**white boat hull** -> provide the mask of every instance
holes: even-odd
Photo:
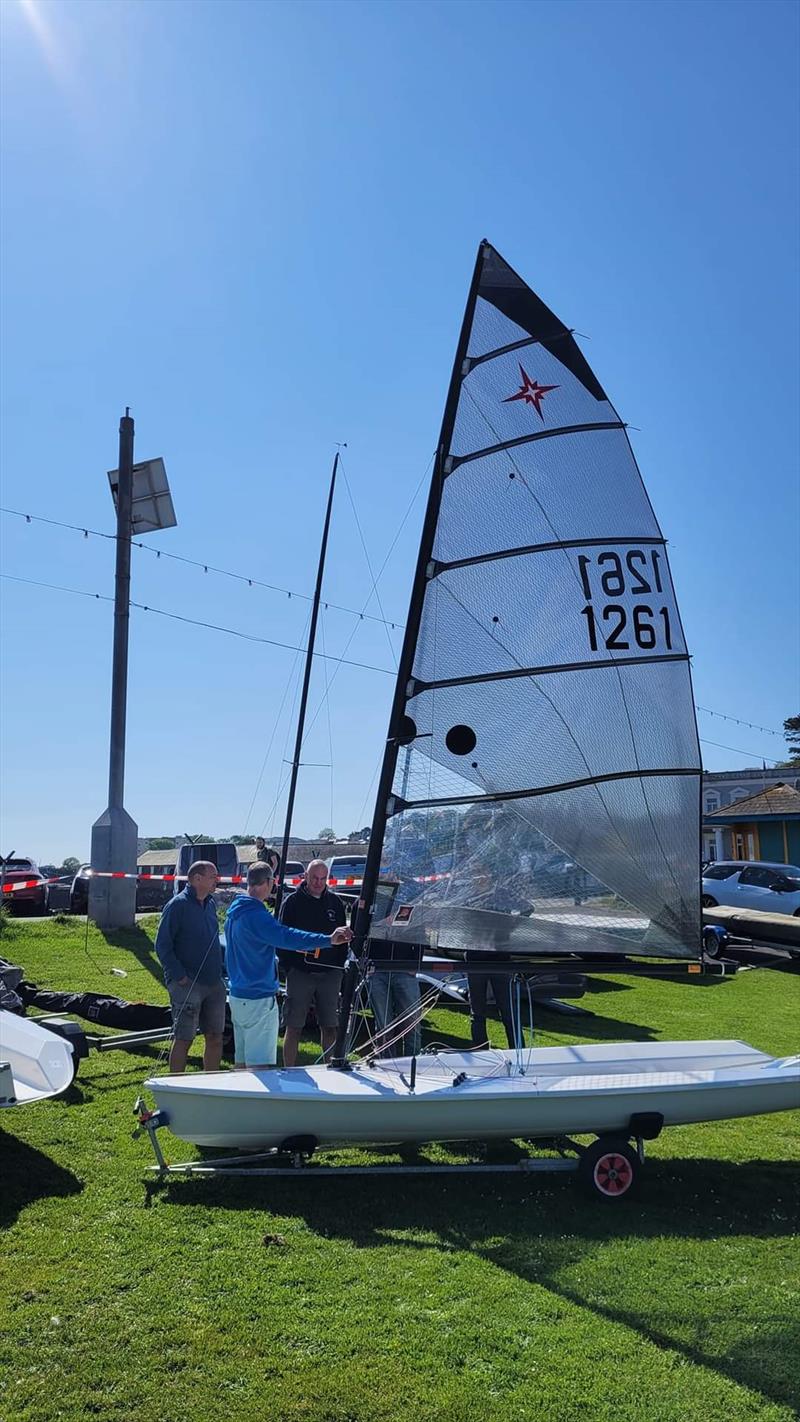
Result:
[[[325,1145],[551,1137],[578,1134],[630,1133],[631,1117],[639,1113],[657,1113],[668,1126],[760,1114],[800,1107],[800,1057],[776,1059],[738,1041],[576,1046],[515,1051],[449,1053],[418,1060],[415,1086],[411,1090],[411,1059],[393,1059],[343,1073],[323,1067],[188,1074],[150,1079],[147,1084],[174,1135],[200,1146],[265,1150],[303,1136]]]
[[[25,1018],[0,1009],[0,1108],[28,1104],[55,1096],[64,1091],[73,1080],[74,1068],[72,1046],[67,1040]]]

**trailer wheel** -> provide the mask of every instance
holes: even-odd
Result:
[[[597,1140],[582,1153],[579,1166],[579,1172],[583,1186],[594,1196],[598,1195],[605,1200],[615,1200],[631,1194],[638,1182],[639,1160],[637,1152],[628,1141],[621,1138],[605,1137]]]

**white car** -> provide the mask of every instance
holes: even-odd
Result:
[[[720,905],[800,917],[800,867],[767,862],[723,861],[707,865],[703,871],[702,884],[702,905],[709,908]]]

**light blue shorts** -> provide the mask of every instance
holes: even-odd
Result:
[[[253,999],[231,996],[229,1000],[235,1036],[235,1064],[251,1067],[276,1065],[277,1050],[279,1015],[275,996]]]

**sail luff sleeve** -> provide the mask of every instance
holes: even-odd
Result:
[[[666,957],[697,957],[699,950],[699,756],[687,652],[662,535],[621,420],[568,329],[487,243],[482,245],[467,306],[438,449],[390,731],[371,854],[398,887],[372,921],[372,937],[453,949],[511,948],[524,953],[619,951]],[[396,773],[400,736],[406,750],[401,774]]]

